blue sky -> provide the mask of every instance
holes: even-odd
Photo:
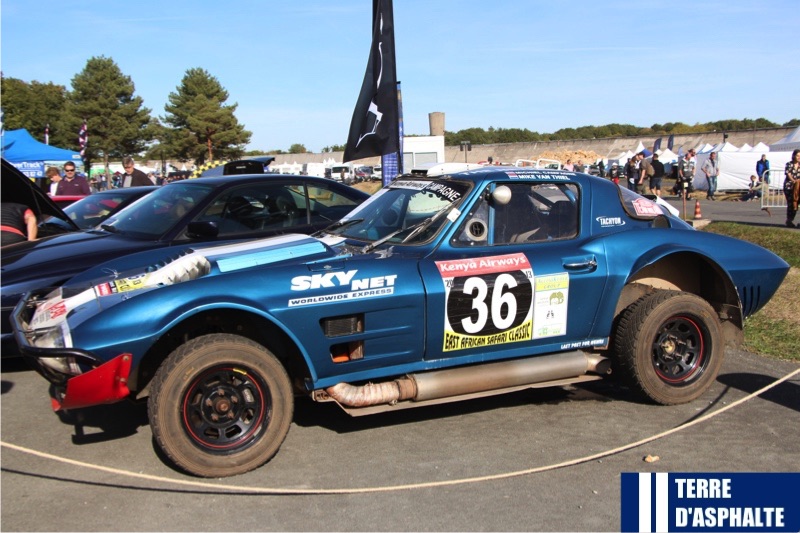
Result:
[[[406,133],[428,134],[428,113],[444,112],[448,132],[470,127],[523,128],[545,133],[568,127],[622,123],[644,126],[668,122],[695,123],[726,119],[765,118],[780,123],[800,117],[800,4],[795,0],[707,0],[655,2],[636,0],[394,0],[397,73],[402,85]],[[0,66],[5,76],[67,86],[91,56],[108,56],[135,82],[136,92],[155,116],[163,116],[168,95],[175,91],[188,68],[205,68],[231,94],[228,103],[238,103],[237,118],[253,134],[249,149],[286,149],[299,142],[312,151],[344,143],[369,54],[371,0],[212,1],[202,0],[121,1],[117,0],[1,0]]]

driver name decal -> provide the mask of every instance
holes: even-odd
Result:
[[[533,270],[526,256],[522,253],[470,259],[442,261],[435,262],[444,282],[446,302],[443,351],[451,351],[531,340],[533,329]]]

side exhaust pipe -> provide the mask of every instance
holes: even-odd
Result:
[[[324,390],[330,397],[343,406],[356,408],[380,405],[392,405],[402,401],[422,402],[529,385],[578,377],[590,372],[601,374],[609,373],[610,364],[607,358],[579,351],[550,355],[414,374],[388,382],[370,383],[360,386],[340,383]]]

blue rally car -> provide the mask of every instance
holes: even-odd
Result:
[[[493,167],[439,176],[401,176],[331,227],[312,236],[288,235],[227,245],[195,245],[137,253],[83,272],[57,289],[29,292],[14,310],[14,331],[23,352],[55,386],[55,409],[71,409],[148,396],[149,422],[158,445],[179,468],[199,476],[229,476],[260,467],[276,453],[290,428],[296,394],[321,402],[335,402],[354,416],[523,389],[601,379],[613,371],[645,399],[664,405],[696,399],[716,380],[726,347],[742,341],[744,320],[772,298],[789,266],[773,253],[743,241],[697,231],[655,203],[603,179],[572,172]]]

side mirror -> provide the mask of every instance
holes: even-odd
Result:
[[[509,187],[505,185],[497,186],[492,193],[492,198],[493,202],[497,205],[507,205],[511,199],[512,193]]]
[[[216,222],[212,221],[204,221],[200,222],[190,222],[187,228],[187,235],[191,238],[216,238],[219,233],[219,228]]]

